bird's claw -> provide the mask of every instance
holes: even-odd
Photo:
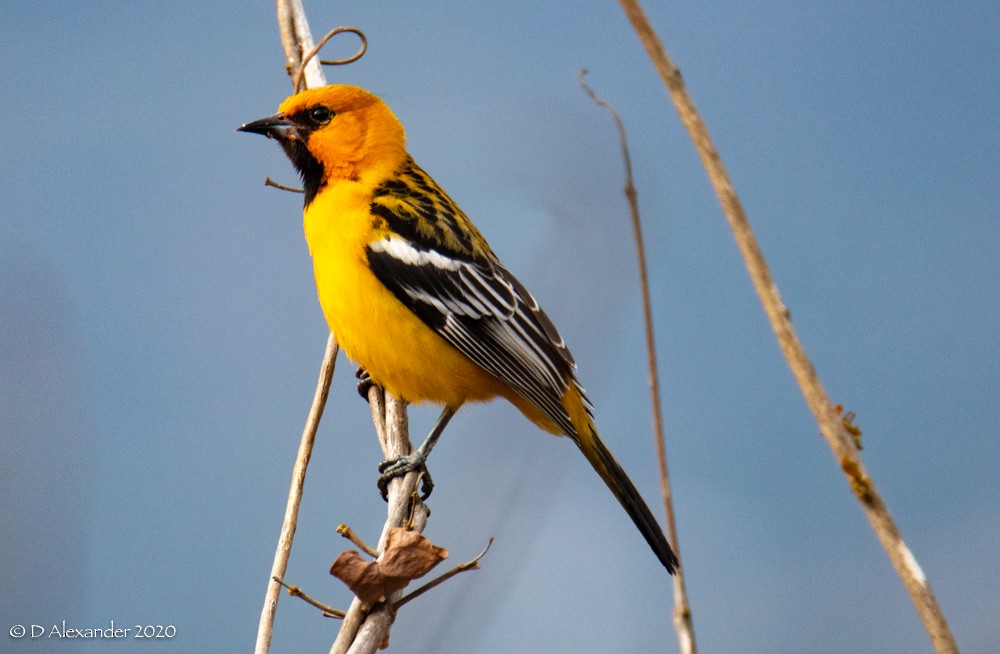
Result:
[[[421,501],[425,501],[430,495],[433,489],[434,485],[426,466],[426,457],[419,454],[411,454],[383,461],[379,464],[378,469],[380,473],[378,480],[378,486],[383,500],[388,501],[388,484],[392,479],[403,476],[411,472],[421,472]]]
[[[357,388],[359,394],[366,402],[369,401],[368,395],[369,391],[375,384],[367,370],[361,367],[358,367],[355,373],[356,378],[358,379]]]

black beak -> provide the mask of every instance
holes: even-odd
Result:
[[[268,117],[253,121],[243,125],[236,130],[239,131],[260,134],[272,138],[276,138],[280,140],[294,140],[300,136],[299,132],[300,126],[290,118],[282,114],[277,114]]]

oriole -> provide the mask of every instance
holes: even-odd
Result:
[[[422,464],[447,421],[463,403],[504,397],[544,431],[571,438],[625,509],[663,565],[672,573],[678,562],[659,525],[633,484],[597,434],[588,400],[577,379],[575,362],[559,333],[531,295],[500,262],[476,227],[457,205],[407,153],[403,126],[383,100],[359,87],[332,85],[297,93],[281,103],[277,114],[242,125],[239,130],[276,138],[300,174],[304,185],[304,227],[313,261],[319,299],[328,324],[346,353],[382,388],[409,402],[428,402],[445,405],[437,426],[409,463]]]

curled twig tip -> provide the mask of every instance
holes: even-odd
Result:
[[[319,60],[322,65],[343,65],[351,63],[361,58],[367,52],[367,37],[359,28],[343,26],[334,29],[327,33],[303,58],[292,80],[296,94],[301,91],[304,80],[303,74],[306,66],[318,53],[333,36],[343,33],[352,33],[358,36],[361,42],[360,46],[354,55],[347,58],[335,60]]]
[[[465,571],[479,569],[478,563],[486,554],[493,543],[494,538],[490,537],[488,542],[484,550],[471,560],[459,564],[450,570],[403,597],[391,605],[394,612],[405,604],[450,579],[460,573]]]
[[[494,541],[494,537],[490,536],[488,542],[484,550],[471,561],[469,562],[472,564],[477,564],[479,560],[480,560],[486,555],[488,551],[491,547]]]

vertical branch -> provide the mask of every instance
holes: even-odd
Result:
[[[313,39],[300,0],[276,0],[279,27],[286,54],[286,69],[296,86],[301,78],[307,88],[327,84],[318,57],[307,58],[304,70],[301,63],[314,49]],[[384,605],[373,612],[355,597],[330,652],[358,654],[369,652],[373,654],[388,637],[395,615],[391,605],[403,595],[401,590],[388,598]],[[405,402],[384,392],[376,386],[371,386],[369,397],[373,420],[385,458],[390,459],[411,453],[412,447],[409,437]],[[388,486],[388,515],[379,541],[378,550],[383,551],[389,528],[402,526],[409,516],[411,528],[422,532],[429,514],[427,507],[414,498],[419,475],[414,472],[392,480]],[[359,33],[362,39],[362,53],[365,45],[364,36]]]
[[[310,459],[316,432],[326,402],[339,348],[334,336],[331,332],[328,340],[312,405],[302,435],[298,452],[293,469],[292,479],[283,522],[265,596],[264,605],[259,623],[255,654],[266,654],[269,648],[281,585],[274,579],[284,579],[297,525],[297,517],[304,487],[306,471]]]
[[[908,592],[937,652],[958,652],[956,643],[928,581],[902,537],[891,515],[862,463],[851,437],[829,399],[791,324],[789,313],[780,296],[729,176],[685,87],[680,71],[671,61],[637,0],[619,0],[658,72],[696,148],[722,206],[751,278],[787,361],[820,428],[874,530]]]
[[[304,488],[306,471],[311,454],[317,428],[325,406],[339,348],[335,335],[331,333],[328,339],[317,387],[301,440],[293,470],[292,479],[277,547],[265,594],[264,604],[259,622],[254,654],[267,654],[273,633],[273,627],[281,586],[275,579],[283,579],[286,571],[297,525],[298,512]],[[303,56],[313,48],[313,42],[300,0],[276,0],[279,27],[286,56],[286,69],[291,76],[300,68]],[[307,65],[304,76],[308,85],[325,85],[324,72],[314,57]]]
[[[301,66],[303,59],[314,47],[314,43],[301,0],[276,0],[277,19],[282,42],[286,56],[286,71],[294,81]],[[322,86],[327,83],[319,59],[314,57],[307,62],[302,75],[307,89]]]
[[[587,70],[582,70],[579,76],[579,83],[595,103],[609,112],[616,125],[625,169],[624,193],[628,201],[638,264],[643,308],[654,437],[660,476],[660,483],[670,540],[679,559],[680,547],[669,479],[660,395],[659,380],[648,272],[636,191],[633,180],[632,166],[625,129],[618,112],[609,104],[597,96],[584,80]],[[693,654],[697,651],[692,616],[686,592],[683,565],[673,575],[674,603],[674,622],[682,654]]]

